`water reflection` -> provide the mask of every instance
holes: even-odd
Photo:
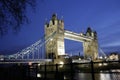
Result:
[[[91,73],[76,73],[75,75],[75,79],[78,80],[92,80],[92,78]]]
[[[98,76],[100,76],[99,80],[115,80],[110,78],[111,74],[108,74],[108,73],[100,73]],[[96,76],[97,76],[97,75]]]
[[[95,73],[95,80],[119,80],[120,78],[120,73]],[[91,73],[76,73],[74,79],[79,80],[92,80],[92,76]]]

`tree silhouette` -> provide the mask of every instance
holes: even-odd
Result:
[[[0,0],[0,36],[1,36],[7,33],[8,31],[8,30],[12,29],[14,31],[18,31],[19,30],[21,25],[25,23],[28,23],[28,19],[26,13],[26,9],[29,7],[34,8],[35,6],[35,0]]]

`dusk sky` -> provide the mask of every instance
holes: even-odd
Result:
[[[56,13],[59,19],[63,19],[64,21],[64,25],[65,29],[78,33],[82,32],[86,32],[88,26],[89,28],[89,25],[92,29],[97,31],[98,36],[98,40],[99,46],[105,53],[118,51],[119,53],[120,49],[120,0],[36,0],[37,2],[35,11],[28,8],[27,14],[29,19],[30,19],[30,23],[22,26],[20,32],[17,34],[13,34],[12,31],[8,31],[10,32],[6,35],[2,37],[0,37],[0,54],[13,54],[29,46],[39,40],[44,34],[44,25],[47,20],[48,23],[53,13]],[[80,51],[81,52],[83,51],[82,47],[82,43],[77,42],[68,40],[65,40],[66,53],[76,52]]]

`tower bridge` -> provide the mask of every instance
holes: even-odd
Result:
[[[33,60],[38,62],[39,61],[43,61],[43,60],[40,59],[44,59],[44,60],[44,62],[50,59],[58,59],[60,55],[65,55],[65,50],[64,39],[72,40],[80,42],[84,43],[83,44],[84,59],[85,58],[89,58],[96,59],[98,56],[98,44],[97,35],[96,31],[94,31],[89,27],[86,32],[87,33],[77,33],[70,31],[64,29],[64,21],[57,18],[58,17],[54,14],[53,14],[49,22],[45,24],[45,33],[44,37],[43,37],[39,40],[33,44],[26,48],[14,54],[3,56],[1,57],[0,55],[0,59],[4,58],[8,60],[10,60],[10,59],[14,61],[13,59],[21,61],[29,61]],[[45,53],[45,57],[44,55]]]
[[[45,36],[47,36],[51,33],[55,31],[56,31],[56,34],[53,39],[46,44],[45,43],[46,47],[46,58],[53,58],[57,59],[59,55],[63,55],[65,54],[64,39],[74,40],[75,41],[82,42],[83,44],[84,56],[85,58],[89,58],[96,59],[98,56],[98,46],[97,35],[96,31],[91,30],[90,26],[89,28],[88,28],[86,33],[85,34],[83,33],[79,34],[71,31],[65,30],[64,29],[64,21],[57,18],[58,17],[54,14],[53,14],[51,19],[50,22],[45,24]]]

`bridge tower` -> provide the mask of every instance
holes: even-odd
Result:
[[[85,58],[90,58],[94,60],[98,58],[98,43],[97,36],[97,32],[92,30],[89,26],[88,28],[85,35],[88,36],[93,37],[92,41],[84,41],[83,43],[84,57]]]
[[[46,52],[46,58],[49,59],[54,59],[52,58],[57,59],[59,55],[64,55],[65,54],[64,41],[64,24],[63,20],[60,20],[58,19],[56,14],[53,14],[51,18],[49,23],[45,23],[45,37],[46,37],[55,32],[56,30],[56,33],[54,37],[49,41],[45,44]]]

